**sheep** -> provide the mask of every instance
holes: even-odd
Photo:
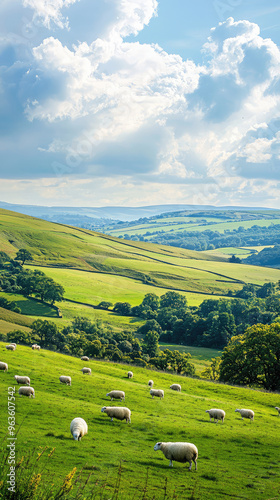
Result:
[[[278,412],[278,416],[280,416],[280,407],[275,407],[275,408]],[[1,366],[1,362],[0,364]]]
[[[32,350],[40,350],[40,346],[36,344],[33,344],[32,346]]]
[[[189,470],[191,470],[192,464],[192,460],[195,464],[195,470],[197,470],[197,466],[198,450],[194,444],[185,442],[158,442],[154,447],[155,451],[161,450],[166,458],[170,460],[169,466],[173,467],[172,461],[176,461],[184,463],[189,462]]]
[[[153,380],[149,380],[148,385],[151,389],[152,388],[154,384]]]
[[[4,362],[0,362],[0,370],[3,370],[4,372],[8,371],[8,364]]]
[[[14,377],[18,384],[24,384],[30,386],[30,378],[26,376],[21,376],[15,375]]]
[[[106,394],[107,397],[108,395],[111,399],[111,402],[114,399],[121,399],[125,400],[125,392],[118,390],[113,390]]]
[[[83,418],[78,417],[74,419],[73,419],[70,425],[70,431],[74,439],[80,441],[82,437],[88,433],[88,428],[87,424]]]
[[[14,345],[10,344],[8,345],[7,345],[4,347],[8,350],[14,351],[16,348]]]
[[[89,358],[86,356],[82,356],[81,359],[83,361],[89,361]]]
[[[91,375],[91,368],[89,368],[85,367],[80,370],[84,373],[82,374],[87,374]]]
[[[9,344],[15,346],[16,349],[17,344],[12,342]]]
[[[25,387],[20,387],[18,391],[19,395],[22,396],[22,395],[26,396],[30,398],[32,397],[35,398],[35,391],[33,387],[29,387],[23,386]]]
[[[206,410],[207,414],[208,412],[210,417],[210,421],[211,423],[211,418],[213,418],[215,424],[215,419],[217,424],[218,422],[218,420],[222,420],[224,423],[225,413],[223,410],[219,409],[209,409],[211,410]]]
[[[251,420],[249,421],[253,421],[254,419],[254,412],[252,410],[248,409],[236,409],[235,412],[239,412],[243,421],[243,418],[247,418]]]
[[[109,407],[104,406],[101,410],[101,412],[105,412],[111,419],[112,422],[114,417],[115,418],[119,420],[126,420],[126,423],[131,423],[131,410],[126,407]]]
[[[153,399],[155,397],[153,396],[160,397],[160,399],[164,398],[164,391],[159,389],[152,389],[151,388],[150,393]]]
[[[128,371],[127,376],[129,379],[133,377],[133,372],[132,371]]]
[[[71,377],[69,376],[61,376],[59,377],[60,383],[61,383],[71,386]]]
[[[179,384],[172,384],[170,387],[170,389],[180,392],[181,392],[181,385]]]

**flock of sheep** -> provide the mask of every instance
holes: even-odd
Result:
[[[197,470],[198,449],[193,443],[179,442],[157,442],[154,447],[155,451],[161,450],[166,458],[170,461],[169,466],[173,466],[173,460],[184,463],[189,462],[189,470],[191,470],[192,462],[195,464],[195,470]],[[131,423],[131,410],[126,407],[116,407],[104,406],[101,410],[102,413],[106,413],[111,420],[115,419],[124,420],[128,423]],[[73,419],[70,425],[70,431],[74,439],[80,441],[82,437],[88,433],[88,426],[84,419],[78,417]],[[13,375],[18,384],[24,384],[18,389],[19,396],[35,397],[35,392],[34,388],[30,386],[30,378],[26,376]],[[211,423],[212,418],[217,424],[220,419],[224,423],[225,415],[225,411],[221,409],[210,409],[205,412],[209,414]],[[153,389],[154,381],[149,379],[148,384],[152,398],[157,397],[164,398],[164,390],[160,389]],[[111,400],[118,399],[125,402],[125,392],[120,390],[113,390],[106,394]],[[254,412],[250,409],[237,409],[234,411],[240,413],[242,419],[247,418],[252,422],[254,419]],[[60,375],[59,379],[60,383],[71,386],[71,376]],[[169,388],[175,391],[181,392],[181,384],[172,384]],[[4,362],[0,362],[0,370],[5,372],[8,371],[8,364]],[[91,368],[85,367],[81,369],[83,374],[91,375]],[[17,348],[15,343],[11,343],[5,347],[9,350],[13,351]],[[133,372],[128,370],[127,377],[129,379],[133,378]],[[40,346],[33,344],[32,350],[40,350]],[[89,361],[88,356],[82,356],[81,361]],[[280,416],[280,406],[275,408]]]

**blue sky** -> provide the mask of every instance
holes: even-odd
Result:
[[[136,206],[152,204],[181,203],[280,207],[280,29],[280,7],[275,0],[151,0],[3,0],[0,7],[0,199],[7,202],[47,205],[93,206],[116,205]]]

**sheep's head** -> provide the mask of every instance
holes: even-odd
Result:
[[[157,442],[154,447],[154,451],[157,451],[161,449],[160,447],[161,447],[162,442]]]
[[[103,408],[102,406],[101,412],[105,412],[107,408],[105,405]]]

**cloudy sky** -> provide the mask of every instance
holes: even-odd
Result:
[[[280,0],[98,0],[2,0],[0,7],[0,200],[13,203],[83,206],[125,205],[130,206],[175,203],[280,207]]]

